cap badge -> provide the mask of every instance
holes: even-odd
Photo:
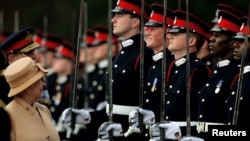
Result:
[[[27,31],[26,40],[28,41],[32,40],[32,35],[28,32],[30,31]]]
[[[243,30],[245,24],[243,22],[240,28],[240,31]]]
[[[99,32],[97,30],[95,33],[95,37],[98,37],[99,36]]]
[[[219,24],[222,20],[222,16],[220,16],[218,20],[218,22]]]
[[[117,3],[118,6],[120,2],[120,0],[118,0]]]
[[[176,24],[177,18],[178,17],[175,17],[173,23],[174,24]]]
[[[153,17],[154,13],[154,9],[150,15],[150,17]]]

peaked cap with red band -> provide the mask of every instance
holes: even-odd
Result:
[[[141,0],[118,0],[116,4],[116,7],[111,11],[114,13],[127,13],[134,14],[140,17],[141,17]],[[145,3],[144,4],[144,18],[147,19],[149,18],[150,11],[150,7]]]
[[[238,17],[240,18],[244,16],[244,13],[232,6],[224,3],[218,3],[217,5],[217,9],[216,10],[214,19],[210,22],[215,23],[217,23],[218,19],[218,14],[220,10],[224,10],[230,12],[234,14]]]
[[[48,50],[55,51],[56,51],[56,47],[57,48],[62,44],[63,40],[63,39],[57,36],[51,34],[50,33],[47,37],[45,44],[45,46]]]
[[[108,27],[104,25],[97,25],[97,27],[96,25],[94,29],[95,33],[95,40],[94,40],[92,45],[95,46],[99,45],[103,43],[107,43],[108,41],[108,34],[109,30],[108,32]],[[112,41],[113,43],[117,43],[119,42],[117,36],[116,37],[113,33],[112,35]]]
[[[8,37],[1,45],[2,50],[6,53],[4,54],[15,53],[13,52],[27,53],[41,46],[38,43],[34,42],[33,37],[33,32],[34,32],[33,28],[29,27],[26,28],[22,29],[17,32],[14,33],[9,36]]]
[[[232,37],[232,38],[237,39],[245,39],[246,35],[248,36],[248,39],[250,39],[250,25],[247,26],[248,17],[247,16],[243,16],[241,20],[242,22],[240,29],[240,30],[237,34],[237,35]]]
[[[92,45],[95,39],[95,31],[92,29],[87,29],[86,41],[85,42],[83,38],[83,42],[82,46],[83,48],[86,44],[87,46],[88,47],[92,46]]]
[[[161,27],[163,26],[164,18],[164,7],[162,5],[154,3],[154,4],[151,5],[151,12],[149,20],[145,25],[146,26]],[[165,22],[168,27],[172,27],[173,26],[173,22],[174,16],[173,11],[169,9],[167,9],[166,14],[167,14],[166,21],[167,22]]]
[[[237,17],[237,16],[229,12],[224,10],[220,10],[218,14],[219,18],[217,22],[213,28],[210,30],[213,32],[220,32],[225,31],[229,32],[237,34],[236,33],[240,30],[241,18],[242,17]]]
[[[198,17],[194,15],[189,13],[189,31],[193,33],[196,33],[206,38],[207,38],[208,32],[211,27],[210,25],[202,20]],[[186,31],[187,25],[186,14],[188,14],[184,11],[180,10],[175,10],[174,13],[175,18],[174,20],[172,29],[168,32],[171,33],[185,33]]]
[[[73,51],[73,44],[67,40],[63,40],[62,44],[57,48],[56,52],[55,57],[60,58],[66,58],[71,60],[71,59],[75,60],[75,55]]]

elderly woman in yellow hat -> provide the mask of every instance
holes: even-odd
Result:
[[[13,97],[13,99],[5,108],[9,114],[11,118],[12,124],[12,130],[11,137],[12,135],[12,140],[17,141],[46,141],[44,140],[53,141],[60,141],[59,136],[54,126],[52,117],[50,112],[47,107],[43,105],[36,102],[42,95],[42,91],[45,85],[43,78],[48,71],[42,68],[41,64],[37,63],[29,57],[24,57],[17,60],[8,66],[4,72],[4,75],[11,89],[8,94],[8,97]]]

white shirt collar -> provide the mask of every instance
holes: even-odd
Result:
[[[230,62],[229,60],[221,60],[223,61],[219,61],[217,64],[218,67],[220,68],[226,66],[227,66],[231,63]]]
[[[128,39],[121,42],[122,47],[127,47],[133,44],[135,42],[131,39]]]
[[[98,67],[101,68],[106,68],[108,65],[108,60],[107,59],[103,59],[105,60],[101,60],[98,64]]]
[[[181,58],[175,61],[175,65],[178,67],[186,62],[186,58]]]
[[[250,72],[250,66],[248,65],[244,67],[244,73],[243,71],[244,74]]]
[[[155,62],[163,58],[163,52],[158,52],[158,53],[152,56],[152,57]]]
[[[89,73],[93,72],[95,69],[96,68],[94,64],[88,64],[86,67],[86,72]]]

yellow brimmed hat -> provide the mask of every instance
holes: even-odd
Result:
[[[17,60],[8,66],[4,72],[4,75],[11,89],[8,95],[8,97],[12,97],[18,94],[27,88],[40,79],[45,75],[48,71],[43,68],[41,64],[37,63],[29,57],[24,57]]]

